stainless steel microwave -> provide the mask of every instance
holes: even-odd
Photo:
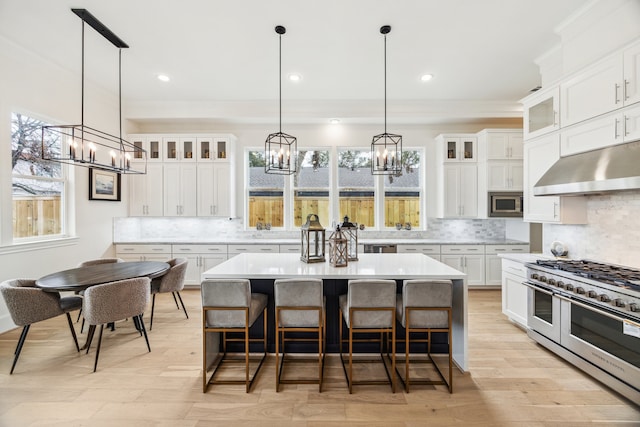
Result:
[[[488,196],[488,206],[489,208],[488,217],[523,217],[523,192],[490,192]]]

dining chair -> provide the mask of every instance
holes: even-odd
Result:
[[[35,286],[35,280],[29,279],[14,279],[5,281],[0,285],[0,289],[12,319],[15,324],[23,327],[14,355],[14,360],[10,371],[12,375],[31,326],[34,323],[66,314],[69,326],[77,351],[80,351],[74,327],[69,312],[82,308],[82,298],[77,296],[61,297],[58,292],[46,292]]]
[[[453,372],[451,329],[452,321],[452,284],[450,280],[414,280],[404,280],[401,295],[397,295],[396,311],[397,319],[405,329],[405,370],[404,377],[399,376],[404,383],[406,392],[409,393],[411,381],[416,384],[441,385],[447,385],[450,394],[453,389]],[[416,342],[427,343],[427,360],[421,359],[421,362],[431,363],[439,376],[441,380],[436,380],[425,378],[410,380],[410,350],[411,344]],[[446,380],[441,370],[433,360],[431,352],[433,333],[448,333],[448,380]],[[422,338],[417,338],[421,334]]]
[[[77,268],[85,267],[102,264],[124,262],[124,260],[120,258],[111,257],[109,258],[101,258],[84,261],[78,264]],[[79,310],[76,322],[79,321],[82,314],[82,309]],[[75,293],[81,296],[84,294],[84,290]],[[84,328],[84,320],[81,326],[81,333]]]
[[[275,320],[276,334],[276,392],[278,392],[281,384],[318,384],[318,392],[322,391],[325,350],[325,299],[323,295],[323,279],[306,278],[295,279],[278,279],[274,281]],[[282,375],[286,363],[292,363],[317,362],[318,372],[316,377],[282,379]],[[288,357],[286,351],[286,342],[312,342],[318,345],[317,357]],[[280,359],[280,351],[282,351],[282,356]]]
[[[368,358],[353,359],[353,344],[370,342],[379,344],[380,357],[393,392],[395,393],[395,351],[396,341],[395,337],[396,313],[396,282],[392,280],[356,279],[349,280],[347,294],[339,295],[339,311],[340,315],[339,338],[340,357],[350,393],[353,391],[353,385],[376,384],[386,384],[387,381],[372,379],[354,381],[353,364],[377,362],[377,359]],[[391,369],[389,370],[383,354],[383,347],[385,343],[387,347],[387,356],[389,352],[389,343],[391,346]],[[343,354],[343,344],[348,344],[349,354],[347,368]],[[348,339],[343,338],[343,322],[348,330]],[[362,334],[371,334],[375,337],[362,336]],[[355,338],[356,334],[362,338]],[[387,337],[386,341],[383,336]]]
[[[150,325],[149,329],[152,330],[153,322],[156,294],[161,293],[172,293],[174,300],[178,309],[180,309],[176,295],[179,300],[183,310],[187,319],[189,318],[186,308],[180,295],[180,291],[184,288],[184,282],[188,264],[188,260],[184,258],[175,258],[166,262],[171,266],[169,270],[166,274],[151,281],[152,306],[151,313]]]
[[[86,348],[88,354],[97,325],[101,325],[93,371],[96,371],[100,352],[104,325],[131,317],[140,333],[144,335],[148,350],[151,351],[142,315],[150,299],[150,278],[143,277],[111,282],[99,285],[92,286],[86,289],[82,305],[85,319],[89,326]]]
[[[264,294],[251,292],[251,282],[246,279],[209,279],[201,282],[202,310],[203,358],[203,393],[207,392],[208,384],[244,384],[248,393],[267,355],[267,310],[268,296]],[[223,364],[230,363],[244,363],[245,367],[245,374],[243,379],[230,379],[226,380],[216,379],[216,375]],[[209,333],[221,333],[222,353],[213,364],[213,372],[208,380],[207,375],[209,368],[207,354],[210,347],[215,345],[219,342],[213,339],[208,343]],[[262,353],[258,359],[258,365],[250,376],[250,342],[260,342],[262,346]],[[263,336],[259,338],[250,338],[249,329],[262,314],[263,320]],[[244,346],[244,354],[240,357],[227,353],[227,346],[228,342],[242,342]]]

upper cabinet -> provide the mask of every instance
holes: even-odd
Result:
[[[541,90],[531,95],[523,100],[523,112],[524,138],[528,139],[559,129],[560,125],[559,118],[559,96],[560,90],[557,86],[547,90]]]
[[[131,162],[140,162],[144,161],[144,152],[146,152],[146,158],[148,162],[162,162],[163,160],[162,147],[163,149],[162,138],[152,135],[132,135],[129,142],[134,145],[134,150]]]
[[[560,84],[561,114],[561,125],[565,127],[632,104],[639,101],[638,84],[640,77],[640,42],[635,44],[600,61],[578,73]]]
[[[445,162],[477,162],[477,136],[451,135],[441,135],[438,140],[441,145],[440,150],[443,150]]]
[[[487,129],[479,133],[479,138],[486,150],[486,160],[522,160],[523,156],[523,134],[521,129],[513,130],[491,130]]]

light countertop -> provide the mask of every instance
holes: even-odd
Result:
[[[113,244],[218,244],[270,244],[287,245],[300,244],[300,238],[269,238],[268,236],[254,237],[248,236],[237,238],[220,238],[212,237],[190,238],[169,238],[165,237],[157,238],[147,238],[120,240],[114,240]],[[474,239],[456,240],[434,239],[409,238],[397,239],[379,238],[366,238],[364,239],[359,239],[359,244],[434,244],[438,245],[447,244],[499,244],[504,245],[529,244],[527,242],[509,239]]]
[[[501,253],[497,255],[500,257],[522,263],[535,263],[539,259],[554,259],[553,257],[545,254],[539,253]]]

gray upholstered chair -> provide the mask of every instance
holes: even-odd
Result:
[[[403,380],[407,393],[410,389],[410,348],[412,342],[418,342],[427,343],[427,360],[421,359],[432,364],[442,380],[431,380],[427,379],[413,380],[414,384],[447,385],[451,394],[453,386],[452,379],[452,344],[451,337],[452,311],[452,284],[450,280],[404,280],[402,294],[397,296],[397,319],[405,329],[405,371]],[[437,365],[433,361],[431,354],[432,332],[446,332],[448,336],[448,382]],[[416,338],[417,334],[426,334],[426,338]]]
[[[120,258],[98,258],[100,259],[96,259],[84,261],[78,264],[78,267],[85,267],[95,265],[111,263],[116,263],[123,262],[125,261]]]
[[[202,311],[203,348],[203,393],[207,390],[209,384],[244,384],[248,393],[267,355],[267,308],[268,296],[260,293],[252,293],[250,281],[245,279],[211,279],[201,282]],[[243,380],[216,380],[215,377],[224,362],[245,362],[245,374]],[[212,364],[213,372],[208,380],[207,374],[210,367],[207,358],[207,350],[210,344],[207,343],[207,336],[211,333],[222,333],[222,353]],[[232,354],[227,355],[227,342],[244,342],[244,356],[234,358]],[[262,314],[263,318],[263,338],[250,338],[249,329]],[[250,359],[250,342],[262,342],[263,353],[259,359]],[[250,374],[250,362],[259,360],[259,364],[251,376]],[[239,338],[228,336],[231,332],[236,337],[239,333]]]
[[[125,262],[120,258],[100,258],[84,261],[78,264],[78,268],[96,265],[103,264]],[[79,321],[82,313],[82,309],[78,313],[78,317],[75,322]],[[84,295],[84,291],[80,291],[76,293],[81,296]],[[81,327],[81,332],[83,331],[84,325],[84,320]]]
[[[383,384],[390,383],[395,394],[395,350],[396,284],[395,280],[362,280],[349,280],[347,294],[339,296],[340,320],[339,334],[340,338],[340,356],[350,393],[352,393],[353,385],[370,384]],[[388,381],[374,380],[363,380],[355,381],[353,375],[353,363],[371,363],[371,359],[353,359],[353,343],[375,342],[379,344],[380,357],[385,369]],[[386,342],[387,355],[391,344],[391,370],[388,369],[383,352],[383,346]],[[354,334],[362,333],[378,333],[378,339],[354,338]],[[344,343],[348,343],[349,348],[348,369],[345,365],[345,361],[342,353]],[[343,321],[348,330],[348,339],[343,338]]]
[[[94,366],[96,372],[101,345],[103,329],[105,324],[128,318],[133,318],[137,328],[144,335],[148,350],[151,351],[142,315],[150,299],[150,279],[145,277],[116,281],[90,287],[86,289],[83,301],[83,309],[85,320],[90,324],[87,340],[87,354],[90,348],[97,325],[101,325]]]
[[[275,315],[276,335],[276,392],[279,391],[280,384],[318,384],[319,393],[322,389],[325,348],[325,306],[323,292],[323,283],[321,279],[279,279],[274,282]],[[318,361],[318,377],[311,378],[281,379],[286,357],[286,345],[287,341],[296,342],[305,341],[318,343],[318,354],[317,359],[303,358],[298,357],[290,360],[293,362]],[[296,333],[296,337],[292,338],[285,337],[287,332]],[[280,361],[280,351],[282,351],[282,358]]]
[[[158,293],[167,293],[171,292],[177,307],[179,310],[178,302],[176,299],[177,296],[188,320],[189,317],[187,311],[180,295],[180,291],[184,288],[184,281],[188,264],[188,260],[184,258],[175,258],[166,262],[171,266],[169,270],[166,274],[151,281],[152,307],[151,311],[150,330],[152,330],[156,295]]]
[[[12,319],[15,324],[23,327],[16,349],[13,363],[10,371],[12,375],[31,325],[34,323],[66,314],[67,319],[77,351],[80,350],[75,332],[69,312],[80,309],[82,305],[82,298],[77,296],[61,297],[58,292],[46,292],[35,286],[35,280],[27,279],[12,279],[4,282],[0,285],[0,289]]]

